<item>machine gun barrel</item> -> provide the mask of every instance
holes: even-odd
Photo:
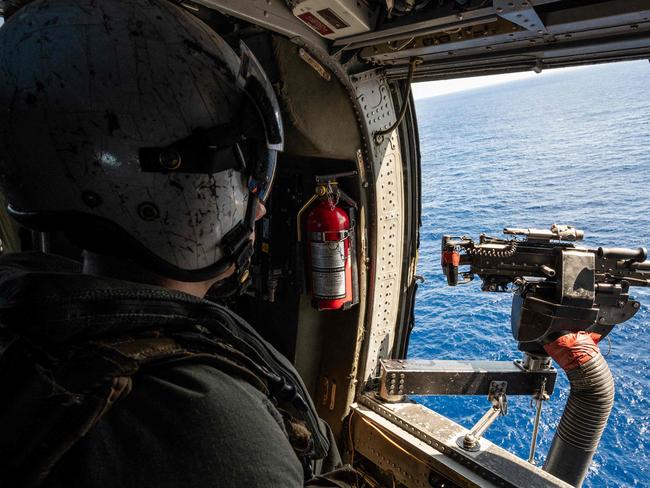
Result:
[[[575,228],[567,225],[561,225],[553,224],[549,230],[532,228],[527,229],[517,228],[506,228],[502,231],[507,235],[514,235],[525,236],[530,240],[547,240],[578,241],[584,239],[584,231]]]
[[[636,249],[620,248],[607,248],[599,247],[597,251],[598,258],[605,258],[634,261],[640,263],[644,262],[647,257],[647,252],[646,248],[640,247]]]
[[[630,264],[630,269],[638,271],[650,271],[650,262],[644,262],[642,263],[636,262]]]

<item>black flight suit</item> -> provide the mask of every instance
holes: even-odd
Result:
[[[86,434],[74,440],[51,468],[42,485],[48,488],[152,487],[161,488],[246,487],[303,487],[312,464],[300,460],[288,439],[287,422],[275,400],[242,374],[204,359],[199,354],[195,359],[154,363],[131,375],[130,392],[114,404]],[[40,351],[65,344],[64,349],[106,338],[117,337],[126,343],[134,337],[162,336],[179,331],[178,320],[187,325],[184,306],[192,307],[200,316],[209,302],[157,287],[80,274],[74,262],[41,254],[4,255],[0,260],[0,369],[0,387],[9,392],[0,402],[0,432],[16,420],[40,430],[39,422],[50,422],[45,418],[15,419],[30,410],[12,396],[7,372],[12,365],[2,352],[11,341],[19,337]],[[313,481],[313,486],[353,486],[355,477],[352,471],[343,469],[331,476],[331,480]],[[330,435],[329,451],[316,470],[328,471],[340,467],[340,459]],[[7,443],[23,444],[26,440],[18,432],[17,439],[0,441],[0,456],[12,455],[16,448]],[[65,395],[67,391],[53,379],[51,389]],[[321,433],[326,439],[329,431],[321,421]],[[194,318],[197,324],[206,323],[206,315]]]

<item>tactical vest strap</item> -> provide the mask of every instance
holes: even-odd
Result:
[[[266,395],[270,392],[264,380],[247,366],[248,358],[227,344],[216,340],[209,340],[195,335],[179,333],[171,337],[158,336],[154,337],[132,338],[128,340],[108,341],[97,341],[93,343],[105,354],[110,354],[119,361],[131,360],[137,362],[138,368],[153,366],[159,364],[168,364],[181,361],[186,362],[191,361],[212,366],[216,368],[245,380]]]
[[[0,457],[3,461],[0,470],[0,486],[35,487],[39,486],[62,456],[120,399],[127,395],[131,387],[131,380],[129,376],[105,375],[101,380],[93,376],[97,365],[89,364],[89,375],[86,387],[72,390],[67,386],[74,383],[80,386],[79,378],[65,378],[66,365],[51,357],[42,362],[31,362],[25,359],[35,355],[24,342],[16,341],[3,353],[4,378],[12,374],[11,389],[3,380],[2,388],[5,401],[0,410],[0,424],[2,428],[0,439]],[[9,362],[7,356],[21,357],[8,371]]]
[[[55,465],[72,446],[80,439],[115,405],[131,392],[133,375],[150,367],[189,361],[209,365],[245,380],[268,396],[269,388],[265,381],[246,365],[246,357],[227,344],[193,334],[179,334],[177,338],[163,335],[159,330],[145,336],[109,338],[72,346],[56,351],[43,351],[24,341],[14,341],[0,356],[3,374],[0,378],[0,388],[3,397],[10,400],[0,407],[0,422],[3,434],[0,438],[0,457],[3,461],[0,470],[0,485],[31,488],[40,486]],[[300,450],[305,449],[305,435],[300,438]],[[288,435],[290,441],[296,441],[292,430]]]

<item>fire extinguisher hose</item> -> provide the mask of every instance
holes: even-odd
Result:
[[[613,377],[609,368],[597,345],[600,335],[583,332],[566,334],[545,346],[546,351],[566,372],[570,385],[570,394],[556,432],[543,469],[553,475],[576,487],[580,487],[585,479],[590,464],[608,420],[614,401],[615,390]]]

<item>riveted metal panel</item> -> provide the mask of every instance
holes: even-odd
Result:
[[[486,486],[541,488],[569,488],[570,485],[485,439],[481,440],[480,448],[473,452],[460,449],[455,441],[466,434],[468,430],[445,417],[419,404],[411,402],[385,404],[365,395],[359,398],[359,404],[353,405],[352,430],[353,448],[390,473],[400,482],[409,487],[421,486],[424,468],[447,478],[459,486]],[[416,480],[410,481],[405,473],[418,474]],[[409,452],[408,459],[398,453]]]
[[[379,359],[388,357],[394,341],[399,302],[399,288],[401,281],[405,207],[403,188],[402,155],[396,130],[377,144],[372,140],[367,152],[370,156],[368,178],[367,183],[375,211],[370,213],[369,265],[370,285],[368,292],[368,303],[373,305],[366,322],[367,346],[365,360],[360,369],[362,377],[367,377],[377,368]],[[390,127],[395,121],[396,113],[390,88],[381,72],[372,71],[352,77],[362,115],[362,120],[371,138],[376,131]]]
[[[363,405],[353,405],[353,412],[351,422],[351,438],[355,459],[360,455],[369,460],[386,473],[395,481],[409,488],[431,488],[433,482],[438,481],[456,486],[489,488],[499,486],[486,480],[458,461],[449,458],[430,443],[420,439],[397,425],[391,419],[387,419]]]
[[[547,393],[551,394],[554,388],[557,372],[554,368],[541,369],[534,371],[528,371],[516,363],[509,361],[464,360],[381,360],[381,372],[379,389],[381,398],[390,401],[402,398],[406,395],[488,395],[493,381],[506,381],[508,395],[534,395],[544,385]]]

